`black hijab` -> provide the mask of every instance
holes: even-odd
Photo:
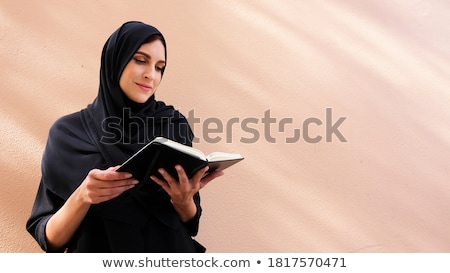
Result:
[[[157,38],[161,40],[165,49],[165,58],[167,64],[167,51],[164,36],[154,27],[140,22],[132,21],[124,24],[111,35],[104,46],[102,53],[100,73],[100,83],[98,95],[92,104],[88,106],[85,120],[94,126],[88,128],[100,146],[112,153],[112,157],[123,159],[122,155],[123,151],[127,157],[156,136],[163,135],[189,145],[193,134],[187,124],[179,124],[184,121],[184,117],[172,107],[160,101],[155,101],[155,95],[151,96],[146,103],[136,103],[127,98],[119,86],[120,77],[125,67],[142,44]],[[107,147],[112,145],[116,148]],[[161,73],[164,74],[164,68]]]
[[[188,145],[192,145],[193,134],[187,121],[183,115],[173,107],[155,99],[155,95],[151,96],[145,103],[136,103],[127,98],[121,89],[119,83],[120,77],[125,67],[141,45],[157,37],[166,45],[163,35],[154,27],[141,22],[131,21],[125,23],[110,36],[103,47],[101,59],[100,80],[98,95],[92,103],[78,113],[64,117],[55,122],[50,131],[46,149],[43,156],[42,165],[43,176],[50,178],[44,180],[48,187],[59,196],[65,199],[78,187],[91,168],[104,168],[119,165],[135,152],[157,136],[163,136]],[[75,181],[67,180],[72,177]]]
[[[163,136],[188,145],[192,145],[193,134],[185,117],[171,106],[156,100],[154,95],[144,103],[136,103],[127,98],[119,86],[120,77],[125,67],[142,44],[157,38],[161,40],[166,48],[165,38],[156,28],[140,22],[132,21],[124,24],[111,35],[105,44],[102,52],[98,95],[93,102],[81,111],[59,118],[51,128],[42,160],[42,174],[41,183],[32,214],[27,224],[29,231],[37,237],[46,235],[44,231],[33,231],[45,228],[39,219],[47,217],[61,206],[60,202],[65,201],[82,182],[90,170],[94,168],[103,169],[121,164],[133,153],[157,136]],[[92,222],[105,228],[100,234],[109,240],[110,251],[146,251],[146,247],[141,246],[144,240],[154,241],[141,232],[143,226],[156,222],[148,220],[152,217],[177,234],[180,229],[180,221],[166,193],[156,183],[150,182],[145,187],[132,189],[118,197],[103,203],[91,206],[90,212],[86,219],[97,219]],[[201,210],[198,192],[195,197],[198,202],[198,215],[189,228],[191,235],[196,234]],[[189,236],[181,235],[187,243],[189,250],[192,243]],[[92,246],[87,236],[80,245]],[[53,195],[58,196],[58,201],[51,201]],[[80,235],[78,242],[82,242],[85,235]],[[88,228],[80,234],[88,234]],[[43,237],[37,241],[46,242]],[[186,248],[184,244],[180,251]],[[137,248],[127,249],[131,246]]]

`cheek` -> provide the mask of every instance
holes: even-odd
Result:
[[[135,73],[135,69],[132,68],[134,67],[127,66],[122,73],[122,74],[119,81],[120,86],[123,87],[130,84],[129,83],[131,80],[132,82]]]
[[[154,81],[156,81],[156,85],[159,85],[161,81],[161,77],[158,78]]]
[[[124,90],[126,86],[126,80],[125,82],[126,76],[123,72],[119,80],[119,85],[122,90]]]
[[[159,77],[154,79],[153,82],[155,89],[160,85],[162,77],[161,79],[161,76],[159,76]]]
[[[125,67],[122,73],[122,77],[130,79],[134,77],[135,75],[139,73],[139,70],[142,69],[142,68],[135,64],[131,61],[125,66]]]

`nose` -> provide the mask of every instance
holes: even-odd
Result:
[[[156,70],[154,68],[150,68],[145,70],[143,75],[144,77],[144,78],[152,80],[155,79],[156,75]]]

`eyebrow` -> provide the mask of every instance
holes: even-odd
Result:
[[[149,59],[151,59],[151,56],[150,55],[146,53],[141,51],[137,51],[136,54],[140,54]],[[165,60],[160,60],[156,63],[164,63],[164,64],[166,63]]]

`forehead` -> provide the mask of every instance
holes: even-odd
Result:
[[[151,58],[157,59],[163,61],[165,61],[165,48],[163,44],[159,39],[156,39],[149,42],[142,44],[139,48],[136,53],[144,53],[150,57]]]

